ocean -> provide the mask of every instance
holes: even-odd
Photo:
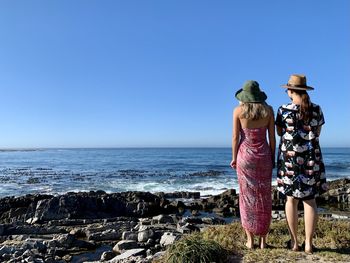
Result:
[[[230,188],[238,189],[236,172],[229,167],[231,159],[231,148],[110,148],[105,149],[47,149],[25,150],[0,150],[0,197],[40,193],[41,194],[60,194],[72,191],[80,191],[103,190],[107,192],[138,191],[161,192],[191,191],[200,192],[202,196],[218,194]],[[323,148],[323,156],[326,167],[326,174],[328,180],[350,177],[350,148]],[[276,169],[273,173],[273,184],[275,184],[276,176]]]

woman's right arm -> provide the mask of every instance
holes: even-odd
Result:
[[[281,108],[280,107],[277,111],[276,115],[275,126],[276,124],[276,129],[278,136],[282,136],[283,135],[283,131],[282,124],[283,123],[282,118]]]
[[[232,145],[232,160],[230,164],[231,167],[235,169],[236,169],[236,164],[238,149],[239,142],[240,136],[240,132],[241,126],[239,118],[240,112],[240,106],[236,107],[233,113],[233,126]]]
[[[276,129],[278,136],[282,136],[283,129],[282,128],[282,127],[276,125]]]
[[[271,109],[271,115],[269,121],[268,127],[269,145],[271,150],[272,158],[272,162],[274,168],[275,166],[275,153],[276,143],[275,132],[275,128],[274,115],[272,107]]]

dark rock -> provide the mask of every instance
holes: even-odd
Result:
[[[168,215],[162,215],[164,214],[160,215],[159,215],[152,218],[152,223],[161,224],[165,224],[167,223],[174,224],[175,222],[173,217]]]
[[[202,172],[195,172],[188,175],[190,176],[207,177],[213,177],[218,176],[224,173],[222,172],[224,171],[220,171],[210,170],[208,171],[204,171],[206,172],[200,171]]]
[[[205,215],[208,211],[224,216],[239,215],[239,198],[234,189],[230,189],[220,194],[201,199],[199,193],[179,192],[169,194],[159,193],[155,195],[142,192],[129,192],[108,194],[103,191],[78,193],[69,193],[57,196],[41,195],[29,195],[22,197],[9,197],[0,199],[0,242],[6,241],[6,245],[0,246],[0,261],[13,262],[64,262],[64,260],[75,260],[72,255],[95,253],[96,259],[101,258],[101,245],[107,245],[109,254],[105,254],[104,260],[117,261],[114,253],[110,251],[115,243],[123,238],[125,244],[135,244],[131,248],[138,248],[142,258],[146,253],[150,257],[184,234],[190,233],[201,230],[209,225],[226,224],[225,219],[216,216],[199,218],[194,216],[181,218],[178,211],[187,209],[186,214],[192,213]],[[349,206],[350,184],[349,178],[330,182],[330,190],[316,199],[318,204],[337,205]],[[284,199],[273,186],[272,194],[274,211],[271,216],[277,220],[284,218]],[[350,214],[333,212],[323,215],[333,219],[349,220]],[[134,260],[132,250],[119,259],[130,261]],[[178,198],[182,200],[169,200],[165,198]]]
[[[226,221],[224,219],[215,217],[204,217],[203,216],[202,221],[204,224],[213,225],[222,225],[226,224]]]
[[[90,192],[68,193],[64,195],[55,196],[45,195],[30,195],[19,197],[9,197],[0,199],[0,223],[8,223],[16,221],[28,222],[32,224],[37,223],[42,223],[50,221],[57,221],[65,219],[85,219],[112,218],[124,216],[131,217],[144,217],[157,215],[162,212],[161,201],[160,197],[147,192],[128,192],[107,194],[103,191],[94,192]]]
[[[1,246],[0,249],[0,256],[3,256],[5,254],[10,254],[12,252],[10,248],[6,246]]]
[[[175,200],[171,202],[170,201],[170,205],[175,207],[177,209],[185,209],[186,207],[186,206],[182,201],[178,200]]]
[[[106,261],[110,260],[116,256],[114,252],[108,251],[106,251],[102,253],[101,257],[101,261]]]
[[[48,199],[54,197],[51,195],[41,195],[28,195],[17,197],[6,197],[0,199],[0,222],[5,223],[10,223],[16,221],[24,221],[33,216],[35,211],[36,204],[39,200]]]
[[[11,254],[5,253],[7,254],[3,254],[1,257],[1,259],[5,260],[3,261],[8,261],[12,258]]]
[[[193,192],[179,191],[181,192],[165,193],[161,193],[160,196],[164,198],[175,199],[199,199],[200,197],[200,192]]]
[[[342,178],[344,179],[340,179],[331,181],[328,182],[329,189],[336,189],[340,188],[345,187],[349,188],[350,183],[350,179],[348,178]]]

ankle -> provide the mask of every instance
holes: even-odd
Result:
[[[304,243],[306,249],[308,249],[312,247],[312,241],[309,242],[305,241],[305,245]]]
[[[298,240],[296,239],[291,239],[291,248],[298,248]]]

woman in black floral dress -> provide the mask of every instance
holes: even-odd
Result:
[[[281,136],[278,155],[277,166],[277,176],[278,190],[287,197],[286,206],[286,215],[291,237],[291,249],[295,251],[299,250],[297,236],[298,214],[298,203],[302,199],[304,207],[305,231],[305,252],[312,253],[312,240],[317,220],[317,209],[315,197],[326,190],[326,185],[325,170],[319,140],[322,125],[325,123],[323,114],[320,106],[311,102],[307,90],[313,90],[306,83],[306,77],[302,75],[291,75],[287,85],[283,85],[292,102],[279,107],[276,118],[276,127],[278,135]]]

